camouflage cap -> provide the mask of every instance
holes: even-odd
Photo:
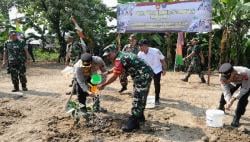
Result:
[[[132,39],[136,39],[136,35],[135,34],[131,34],[128,39],[131,40]]]
[[[116,51],[116,45],[115,44],[111,44],[107,46],[103,49],[104,54],[102,55],[105,56],[106,56],[110,54],[111,52]]]
[[[16,35],[18,33],[14,30],[10,30],[9,33],[9,35]]]
[[[199,38],[195,37],[191,39],[191,41],[195,41],[199,42]]]

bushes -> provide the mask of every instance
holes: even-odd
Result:
[[[35,57],[35,60],[38,61],[57,61],[58,59],[59,53],[56,51],[51,50],[49,51],[46,50],[41,48],[34,48],[33,53]]]

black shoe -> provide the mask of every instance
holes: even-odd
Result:
[[[24,91],[28,91],[27,87],[23,87],[22,90]]]
[[[239,127],[239,126],[240,122],[239,124],[240,117],[237,117],[235,115],[231,124],[232,127]]]
[[[127,87],[122,87],[120,91],[118,92],[121,93],[126,90],[127,90]]]
[[[188,79],[186,78],[184,78],[180,80],[183,80],[181,81],[188,82]]]
[[[141,123],[145,123],[146,119],[145,121],[145,117],[143,113],[142,116],[138,117],[138,121]]]
[[[71,95],[71,90],[70,92],[66,92],[65,95]]]
[[[206,83],[206,80],[203,78],[201,78],[201,83]]]
[[[22,90],[24,91],[28,91],[26,84],[27,83],[22,83]]]
[[[85,106],[80,108],[80,112],[85,113],[87,112],[87,108]]]
[[[160,105],[160,101],[158,100],[156,100],[155,103],[156,106],[159,106]]]
[[[15,82],[14,86],[14,90],[13,88],[12,92],[18,92],[19,90],[19,84],[18,83],[16,84]]]
[[[138,118],[137,118],[134,116],[130,116],[128,120],[126,125],[122,127],[123,132],[131,132],[136,129],[137,129],[141,128],[139,126],[139,122]]]
[[[20,90],[18,89],[13,89],[12,92],[18,92]]]
[[[101,113],[99,112],[103,113],[107,113],[107,109],[100,107],[98,108],[94,108],[93,111],[97,113]]]

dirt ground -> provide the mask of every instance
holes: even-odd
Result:
[[[212,128],[206,126],[205,115],[206,109],[217,108],[220,95],[220,87],[218,83],[218,75],[214,74],[211,78],[211,85],[201,84],[197,75],[191,76],[189,83],[181,82],[180,78],[185,74],[181,72],[169,72],[162,78],[161,101],[161,105],[153,109],[145,109],[146,122],[139,131],[129,133],[125,133],[120,130],[121,127],[130,113],[132,97],[132,81],[129,82],[129,90],[120,95],[118,91],[120,87],[118,80],[101,92],[101,105],[109,110],[106,114],[100,113],[94,119],[89,122],[81,120],[79,125],[74,125],[74,121],[65,111],[65,105],[69,97],[65,93],[70,89],[68,86],[71,79],[62,76],[61,71],[65,66],[55,63],[35,63],[28,66],[27,78],[28,76],[28,86],[29,92],[11,93],[12,86],[10,81],[10,77],[3,68],[0,71],[0,142],[96,142],[115,142],[119,141],[134,142],[168,142],[173,141],[184,142],[191,141],[246,142],[250,142],[250,105],[248,105],[247,110],[241,121],[241,126],[239,129],[230,127],[230,123],[232,119],[233,111],[228,111],[224,119],[224,128]],[[149,95],[154,95],[154,89],[152,85]],[[236,107],[235,102],[233,109]]]

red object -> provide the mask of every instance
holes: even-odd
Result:
[[[123,66],[120,60],[115,60],[113,71],[113,73],[118,74],[116,75],[120,75],[122,73],[123,67]]]

